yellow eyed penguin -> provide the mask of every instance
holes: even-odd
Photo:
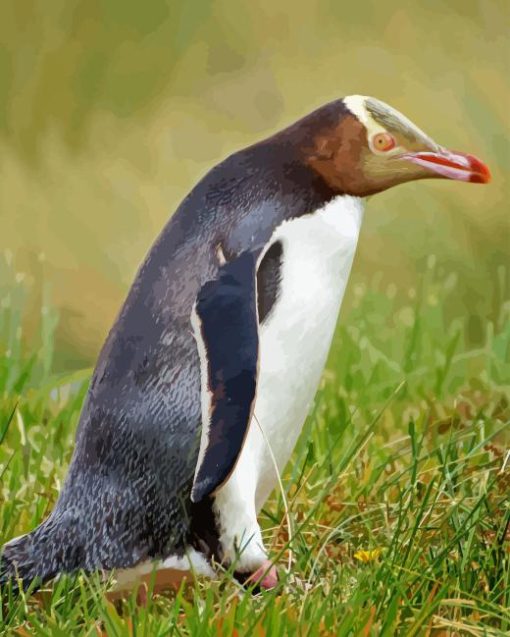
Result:
[[[487,167],[473,156],[443,149],[399,112],[374,97],[352,96],[329,103],[273,136],[228,157],[209,172],[185,198],[149,252],[101,352],[80,419],[73,458],[59,501],[50,515],[37,529],[4,545],[0,565],[0,582],[19,577],[25,586],[32,580],[44,581],[64,572],[116,569],[126,580],[154,569],[187,568],[213,576],[218,565],[231,567],[238,578],[268,589],[277,583],[276,570],[267,557],[256,515],[278,480],[271,456],[282,471],[294,447],[320,380],[353,260],[363,216],[364,198],[404,182],[433,176],[483,184],[491,179]]]

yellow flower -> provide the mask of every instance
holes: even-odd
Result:
[[[382,550],[381,548],[377,548],[370,550],[360,550],[354,553],[354,558],[359,561],[365,563],[371,562],[376,560],[381,554]]]

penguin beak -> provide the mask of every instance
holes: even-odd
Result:
[[[432,173],[430,176],[436,176],[473,183],[487,183],[491,180],[491,175],[487,166],[480,160],[472,155],[440,148],[438,152],[427,152],[406,153],[400,156],[400,158],[411,162],[427,169]]]

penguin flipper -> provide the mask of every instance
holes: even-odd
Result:
[[[233,469],[241,451],[252,415],[256,389],[259,347],[256,281],[256,255],[246,252],[222,266],[216,279],[205,284],[198,294],[192,319],[201,360],[202,388],[202,431],[200,447],[191,496],[192,502],[198,502],[215,491],[226,481]]]

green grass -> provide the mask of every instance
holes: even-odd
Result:
[[[502,0],[344,3],[321,0],[297,4],[292,0],[258,2],[158,0],[142,3],[113,0],[3,0],[0,18],[0,250],[10,248],[27,276],[23,280],[0,253],[0,540],[31,530],[52,508],[64,479],[87,382],[92,362],[140,261],[167,218],[201,175],[227,154],[265,137],[330,99],[354,93],[373,94],[401,110],[441,144],[480,155],[495,176],[491,186],[480,188],[438,182],[409,184],[377,196],[369,204],[345,308],[315,407],[283,480],[289,509],[290,535],[282,497],[275,492],[261,515],[268,544],[281,565],[282,589],[260,597],[242,596],[227,575],[221,582],[199,582],[170,599],[158,597],[148,610],[137,609],[132,601],[118,610],[104,601],[101,584],[84,579],[62,580],[40,606],[31,598],[6,600],[1,617],[7,633],[50,635],[96,634],[98,626],[110,635],[230,635],[296,635],[492,635],[510,633],[508,544],[510,334],[508,256],[508,41],[509,3]],[[365,563],[354,556],[359,551],[381,551],[378,558]],[[290,558],[293,576],[284,575]]]
[[[283,478],[289,512],[278,491],[267,502],[261,516],[268,547],[280,565],[281,585],[276,591],[257,596],[243,594],[227,574],[219,581],[199,580],[170,597],[156,596],[147,608],[137,608],[134,597],[115,606],[104,599],[105,586],[95,577],[62,578],[42,600],[5,595],[1,618],[6,634],[29,635],[164,635],[354,635],[510,635],[510,546],[509,369],[510,337],[509,304],[499,301],[497,320],[483,324],[483,340],[476,350],[467,345],[467,316],[452,317],[449,301],[454,293],[455,275],[442,272],[432,258],[423,270],[422,282],[418,290],[382,289],[380,279],[354,283],[352,308],[341,320],[314,409]],[[2,541],[31,529],[49,513],[61,487],[72,450],[73,439],[90,369],[65,377],[52,374],[53,335],[57,322],[56,313],[45,305],[41,314],[40,330],[25,347],[21,326],[30,291],[2,260],[0,328],[0,459],[1,493],[0,524]]]

